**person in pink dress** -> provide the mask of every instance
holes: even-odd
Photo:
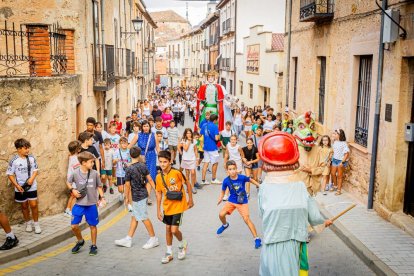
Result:
[[[163,127],[168,128],[170,124],[170,123],[173,119],[173,115],[171,111],[170,107],[166,107],[164,110],[164,111],[161,116],[163,123],[162,122]]]

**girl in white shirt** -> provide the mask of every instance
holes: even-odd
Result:
[[[268,114],[270,115],[267,115],[267,119],[264,121],[263,128],[264,134],[266,134],[272,132],[275,124],[276,122],[272,120],[272,115]]]
[[[346,137],[344,131],[341,129],[336,129],[333,134],[333,138],[334,142],[332,147],[333,149],[333,153],[331,167],[331,176],[334,184],[337,188],[336,196],[342,194],[341,190],[342,188],[344,168],[348,165],[348,160],[350,151],[346,141]]]
[[[193,194],[197,194],[197,190],[195,189],[196,183],[196,167],[197,155],[198,151],[197,150],[196,143],[193,137],[193,133],[190,128],[186,128],[184,132],[183,137],[181,141],[178,146],[178,150],[180,154],[182,154],[181,168],[185,169],[186,178],[190,180],[191,185]]]
[[[234,117],[233,115],[234,121],[234,130],[236,133],[238,137],[242,131],[243,127],[243,122],[242,115],[240,109],[241,108],[237,108],[234,113]]]

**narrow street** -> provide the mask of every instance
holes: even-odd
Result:
[[[218,214],[221,207],[216,205],[221,186],[209,185],[195,195],[195,207],[185,213],[181,229],[189,244],[187,258],[181,262],[177,258],[177,241],[173,242],[174,259],[170,264],[162,265],[161,258],[165,252],[165,226],[156,219],[156,209],[154,205],[148,208],[157,236],[160,241],[160,246],[153,249],[145,250],[141,248],[148,238],[145,228],[140,222],[131,248],[122,248],[115,245],[114,240],[124,237],[129,229],[130,215],[121,208],[99,224],[100,228],[98,236],[98,255],[94,257],[88,255],[89,240],[79,254],[72,256],[70,249],[75,239],[70,239],[51,248],[29,257],[9,263],[0,267],[0,271],[5,268],[10,268],[11,275],[161,275],[258,275],[260,256],[260,250],[255,250],[250,232],[237,212],[229,217],[230,228],[224,232],[221,237],[217,237],[216,230],[220,225]],[[313,237],[309,247],[310,269],[310,275],[375,275],[331,230],[327,229],[322,233]],[[253,187],[250,202],[251,217],[260,234],[261,227],[257,209],[257,194]],[[226,176],[220,161],[219,170],[220,181]],[[185,127],[191,127],[192,123],[187,116]],[[85,230],[83,234],[88,235],[90,230]],[[154,193],[151,198],[155,201]]]

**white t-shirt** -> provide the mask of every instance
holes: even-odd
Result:
[[[333,158],[339,160],[343,160],[344,157],[347,152],[348,154],[350,150],[346,141],[334,141],[332,148],[333,148]]]
[[[109,139],[111,140],[111,148],[116,149],[120,148],[119,147],[119,144],[120,136],[117,134],[112,135],[108,133],[103,137],[104,140],[108,138]]]
[[[109,150],[105,150],[104,148],[104,152],[105,168],[103,169],[108,170],[112,170],[113,166],[113,161],[114,149],[110,148]]]
[[[263,125],[263,130],[268,130],[272,131],[274,126],[276,123],[275,121],[271,121],[265,120],[265,121]]]
[[[28,172],[28,167],[27,160],[26,158],[22,158],[18,155],[16,153],[10,161],[9,164],[6,174],[9,175],[15,175],[17,183],[21,186],[23,186],[23,185],[29,177]],[[30,174],[30,178],[36,170],[38,172],[38,168],[36,160],[34,156],[33,155],[29,155],[29,162],[31,167]],[[36,191],[37,189],[37,183],[36,179],[35,179],[31,186],[32,186],[29,191]],[[15,187],[15,191],[18,192],[18,191]]]
[[[164,127],[160,128],[162,129],[157,129],[154,125],[151,129],[152,132],[155,136],[157,131],[161,131],[163,133],[163,137],[164,139],[168,139],[168,132],[166,128]]]
[[[68,170],[67,175],[68,177],[71,173],[72,175],[74,171],[75,170],[80,167],[80,164],[77,155],[73,155],[69,156]]]
[[[234,125],[240,126],[243,125],[242,119],[242,115],[240,114],[235,114],[234,117]]]
[[[130,133],[128,136],[128,143],[132,143],[131,142],[136,134],[137,133]],[[139,136],[139,131],[138,134]]]
[[[227,148],[229,155],[229,160],[231,160],[236,161],[241,160],[241,156],[239,150],[240,146],[241,145],[237,144],[233,147],[230,143],[228,145],[227,143]]]
[[[187,151],[186,151],[183,149],[182,161],[183,160],[195,161],[196,160],[196,156],[194,150],[194,148],[196,144],[193,140],[193,142],[187,141],[182,140],[181,142],[182,144],[187,143],[189,144],[189,147]]]

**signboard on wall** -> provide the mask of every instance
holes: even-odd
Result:
[[[260,45],[258,44],[254,44],[256,45],[248,45],[247,48],[247,60],[246,65],[247,63],[246,69],[247,73],[252,73],[259,74],[259,69],[260,49]]]

